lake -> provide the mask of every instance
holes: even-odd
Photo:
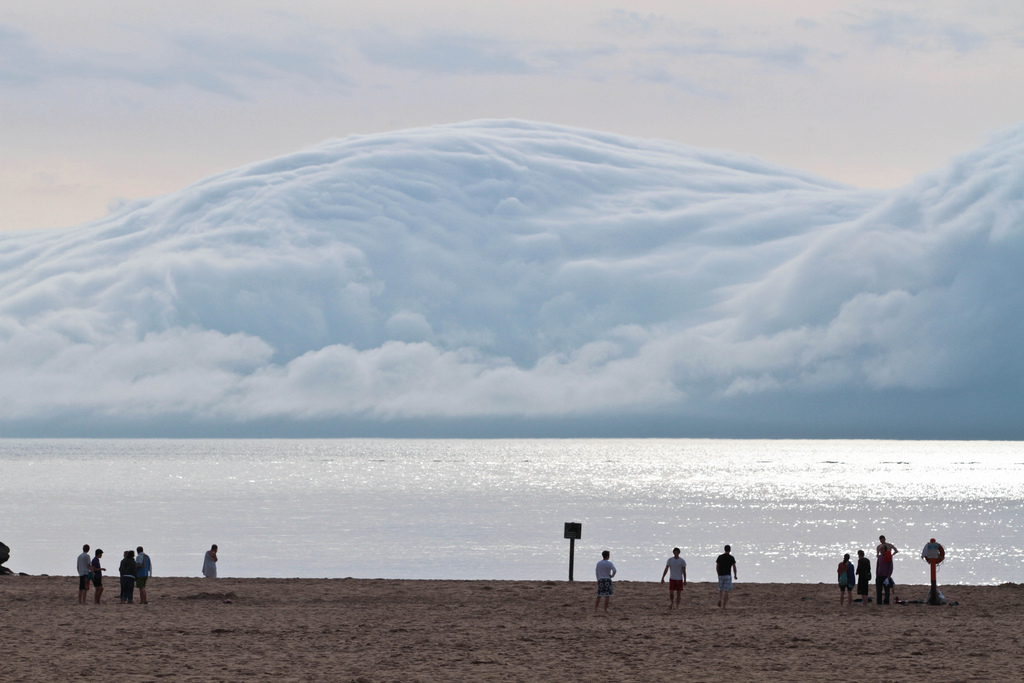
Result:
[[[401,440],[373,439],[277,440],[0,439],[0,539],[13,549],[8,567],[31,574],[72,575],[83,542],[103,549],[113,574],[123,550],[143,545],[152,557],[156,575],[199,576],[204,550],[219,543],[221,576],[548,579],[566,579],[570,541],[563,539],[563,522],[582,522],[582,539],[576,542],[576,579],[591,580],[601,549],[610,549],[621,580],[657,581],[673,546],[682,547],[690,581],[713,580],[715,557],[731,543],[742,582],[831,582],[843,553],[863,549],[871,558],[880,533],[899,548],[894,578],[898,583],[925,583],[928,568],[918,555],[931,536],[947,548],[939,583],[991,584],[1023,581],[1024,442],[619,439]]]

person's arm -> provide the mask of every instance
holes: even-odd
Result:
[[[737,569],[738,565],[739,564],[734,561],[733,566],[733,571],[734,579],[738,580],[738,573]]]
[[[891,549],[892,551],[892,555],[894,556],[899,552],[897,548],[893,545],[890,544]]]
[[[610,576],[613,577],[616,575],[617,571],[614,565],[612,565],[611,568],[610,572]]]
[[[667,563],[663,571],[663,573],[661,579],[661,583],[664,583],[666,574],[669,570],[669,567]]]
[[[683,582],[685,586],[687,581],[687,577],[686,566],[684,565],[682,569],[683,578]]]

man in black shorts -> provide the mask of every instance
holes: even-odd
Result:
[[[103,553],[102,549],[97,549],[94,557],[91,563],[93,574],[93,585],[96,587],[94,599],[95,604],[99,604],[104,589],[102,585],[102,572],[106,570],[101,565],[101,560]]]

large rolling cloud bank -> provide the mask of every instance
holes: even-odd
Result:
[[[862,191],[730,153],[520,121],[485,121],[345,139],[218,175],[168,196],[124,206],[108,218],[72,229],[0,235],[0,425],[6,434],[508,434],[1024,437],[1024,322],[1024,126],[996,134],[987,145],[895,192]]]

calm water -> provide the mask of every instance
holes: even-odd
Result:
[[[657,581],[673,544],[682,547],[691,580],[712,580],[714,558],[726,542],[732,544],[743,582],[832,581],[843,552],[872,551],[880,532],[900,548],[894,578],[901,583],[925,583],[927,567],[917,556],[931,535],[947,547],[940,583],[1023,582],[1024,442],[621,440],[0,440],[0,540],[12,547],[11,568],[33,574],[70,575],[82,543],[105,549],[108,569],[114,569],[123,550],[142,544],[152,556],[157,575],[199,575],[204,550],[219,543],[221,576],[554,579],[566,578],[569,542],[562,538],[563,521],[582,521],[584,538],[576,543],[577,579],[590,579],[601,549],[610,548],[621,579]]]

